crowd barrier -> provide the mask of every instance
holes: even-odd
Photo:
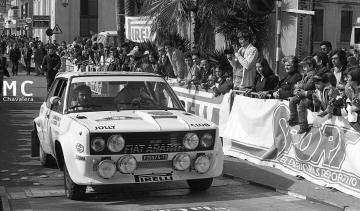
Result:
[[[310,181],[319,185],[336,188],[343,192],[360,198],[360,163],[357,156],[360,150],[360,133],[352,128],[344,117],[334,116],[330,119],[326,116],[322,118],[318,117],[316,112],[308,112],[308,122],[312,126],[310,132],[298,135],[299,126],[291,127],[286,123],[289,117],[289,102],[285,100],[269,99],[260,99],[252,92],[251,97],[240,95],[244,92],[231,90],[228,94],[215,97],[213,93],[202,89],[188,88],[178,85],[175,80],[168,80],[179,99],[185,101],[185,107],[187,111],[202,117],[219,125],[219,133],[223,140],[224,146],[224,154],[247,160],[256,164],[278,168],[286,173],[294,176],[299,175]],[[90,67],[83,71],[98,70],[102,68]]]

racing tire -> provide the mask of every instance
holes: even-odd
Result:
[[[34,128],[31,132],[31,157],[38,157],[39,155],[39,147],[40,143],[37,133],[36,129]]]
[[[54,166],[54,161],[51,155],[48,154],[43,151],[41,144],[39,144],[39,159],[42,166],[46,167],[50,167]]]
[[[205,179],[201,179],[187,180],[187,182],[191,190],[197,192],[204,191],[210,188],[212,184],[213,180],[213,178],[207,178]]]
[[[63,170],[64,174],[64,180],[65,196],[69,199],[73,200],[77,200],[81,199],[85,197],[86,187],[86,185],[79,185],[73,182],[73,181],[70,176],[65,162],[64,161],[64,166]]]

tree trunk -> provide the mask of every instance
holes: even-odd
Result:
[[[124,1],[126,0],[116,0],[116,21],[118,37],[118,46],[120,47],[125,41],[125,6]]]
[[[135,16],[135,0],[125,0],[125,15],[128,16]]]

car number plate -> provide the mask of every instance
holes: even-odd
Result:
[[[168,159],[168,155],[166,154],[156,154],[154,155],[143,155],[142,160],[146,161],[159,160],[166,160]]]

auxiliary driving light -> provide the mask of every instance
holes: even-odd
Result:
[[[119,152],[124,148],[125,144],[125,140],[122,135],[113,135],[109,137],[107,141],[107,145],[108,149],[112,152]]]
[[[103,150],[104,150],[105,146],[105,140],[103,138],[99,137],[95,137],[95,138],[91,140],[91,147],[95,152],[99,152]]]
[[[204,173],[208,171],[210,167],[210,161],[209,157],[205,155],[202,155],[198,157],[197,158],[195,161],[195,170],[199,173]]]
[[[173,159],[173,165],[175,169],[179,171],[183,171],[189,168],[191,163],[191,159],[189,155],[185,153],[179,153],[178,155],[177,153]]]
[[[98,164],[97,171],[99,176],[105,179],[109,179],[109,178],[113,177],[116,171],[116,166],[112,160],[103,160]]]
[[[198,146],[199,142],[199,137],[194,133],[188,133],[184,136],[183,141],[183,145],[184,145],[186,149],[193,150]]]
[[[200,141],[200,145],[205,148],[208,148],[212,146],[214,141],[214,140],[211,134],[207,133],[206,133],[201,137]]]
[[[132,173],[137,167],[137,162],[135,157],[131,155],[125,155],[118,160],[117,164],[118,170],[122,173],[129,174],[127,173]]]

